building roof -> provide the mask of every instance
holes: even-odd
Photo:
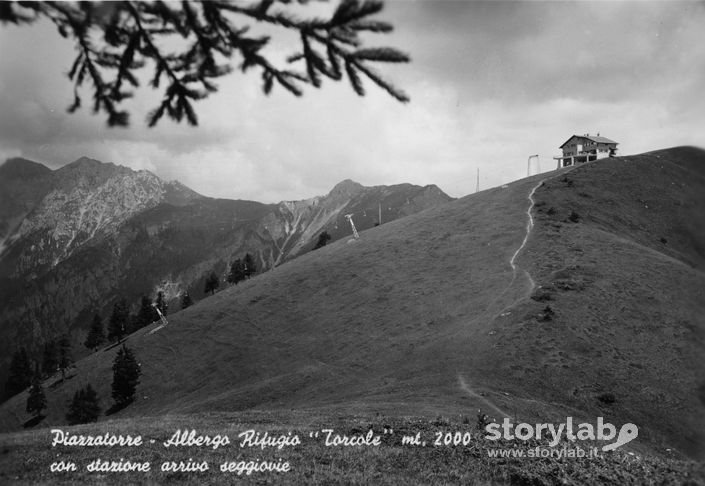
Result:
[[[597,143],[613,144],[617,144],[619,143],[605,137],[600,136],[584,135],[572,135],[567,141],[562,144],[559,148],[563,148],[573,137],[583,138]]]

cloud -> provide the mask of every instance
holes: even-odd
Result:
[[[385,75],[411,94],[411,104],[402,105],[366,81],[367,97],[359,98],[346,83],[325,82],[322,90],[307,89],[304,98],[295,98],[277,86],[270,97],[262,95],[259,75],[236,72],[219,80],[220,92],[195,105],[201,126],[176,125],[165,118],[156,128],[148,129],[143,119],[160,101],[160,93],[144,86],[129,105],[133,121],[128,129],[107,129],[103,115],[93,116],[88,105],[72,116],[64,111],[72,99],[72,86],[64,75],[75,55],[71,45],[61,39],[49,23],[24,28],[0,27],[3,55],[0,59],[0,155],[20,155],[57,167],[85,155],[139,169],[147,169],[166,179],[177,179],[205,195],[273,202],[325,194],[340,180],[350,178],[367,185],[402,183],[436,184],[455,197],[474,191],[476,172],[480,169],[482,189],[525,177],[527,155],[540,153],[542,170],[551,169],[559,145],[573,133],[599,132],[620,142],[623,154],[682,144],[703,144],[701,131],[705,123],[704,72],[705,46],[701,27],[705,18],[704,2],[467,2],[438,0],[430,2],[389,1],[383,16],[397,27],[393,36],[369,37],[368,45],[392,45],[411,53],[412,64],[380,66]],[[284,39],[271,49],[278,58],[292,52]],[[86,104],[90,102],[90,90],[83,90]]]

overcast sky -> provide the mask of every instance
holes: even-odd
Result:
[[[206,196],[274,202],[326,194],[337,182],[349,178],[366,185],[403,183],[435,184],[455,198],[474,192],[476,172],[479,167],[481,188],[489,188],[526,176],[528,155],[539,154],[541,171],[553,170],[560,146],[571,134],[598,133],[619,142],[619,153],[625,155],[685,144],[705,147],[705,2],[542,2],[410,0],[390,0],[381,17],[395,24],[394,34],[367,36],[366,45],[393,45],[411,54],[411,64],[380,66],[383,73],[411,96],[410,104],[399,103],[367,82],[368,97],[359,98],[347,84],[327,82],[320,91],[309,88],[301,99],[276,88],[269,98],[261,93],[259,75],[235,73],[219,81],[220,91],[196,106],[201,126],[178,125],[165,118],[151,130],[144,121],[147,112],[158,104],[161,95],[145,87],[130,107],[132,122],[128,129],[106,128],[105,117],[84,108],[73,116],[65,113],[73,98],[71,82],[65,76],[74,57],[73,45],[47,23],[26,27],[0,26],[0,160],[19,155],[56,168],[84,156],[152,172],[165,179],[176,179]],[[84,105],[89,105],[90,91],[84,90]]]

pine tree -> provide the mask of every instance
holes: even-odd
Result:
[[[25,347],[14,353],[8,372],[8,377],[5,385],[5,389],[8,395],[15,395],[30,386],[33,376],[31,363]]]
[[[326,246],[327,242],[331,240],[331,236],[325,231],[323,231],[319,236],[318,242],[317,243],[314,248],[314,250]]]
[[[96,422],[99,416],[101,411],[97,394],[90,384],[75,393],[72,400],[69,405],[69,409],[66,415],[67,422],[71,425],[86,423]]]
[[[104,2],[98,11],[93,2],[0,2],[0,21],[23,25],[44,17],[54,23],[62,36],[75,42],[78,54],[67,74],[74,84],[74,101],[68,112],[73,112],[80,108],[82,101],[79,88],[85,83],[92,85],[93,111],[107,114],[108,126],[126,126],[129,121],[129,112],[120,109],[123,101],[135,94],[130,90],[138,86],[138,70],[145,65],[155,66],[150,85],[159,89],[161,80],[165,80],[162,102],[149,114],[148,123],[153,127],[165,113],[178,123],[185,118],[192,125],[199,124],[192,103],[217,91],[214,79],[232,72],[231,59],[241,60],[240,69],[243,73],[254,69],[261,74],[263,92],[268,95],[275,84],[297,96],[301,96],[303,84],[321,88],[323,77],[338,82],[347,77],[353,90],[360,96],[364,96],[363,75],[401,103],[410,100],[405,93],[381,77],[370,64],[380,62],[402,63],[411,61],[408,55],[390,47],[363,48],[361,33],[387,33],[393,30],[392,24],[374,18],[384,8],[381,0],[342,0],[330,19],[295,15],[285,5],[289,1],[260,0],[252,5],[215,1],[153,2]],[[251,22],[294,35],[301,42],[286,62],[302,64],[300,70],[293,70],[267,56],[270,37],[259,35],[248,29]],[[183,41],[179,51],[167,52],[165,46],[173,46],[169,41],[178,34]]]
[[[96,349],[105,342],[105,337],[101,317],[97,314],[95,314],[90,328],[84,344],[88,348],[94,350]]]
[[[249,278],[256,273],[256,265],[252,256],[248,252],[244,259],[244,268],[245,278]]]
[[[146,296],[142,296],[140,303],[140,308],[137,315],[135,321],[137,326],[131,331],[134,331],[145,326],[149,325],[155,321],[159,320],[159,317],[154,307],[150,298]]]
[[[157,295],[156,303],[156,307],[160,310],[162,315],[166,317],[167,316],[168,306],[163,293],[162,291],[159,291]]]
[[[209,292],[213,295],[218,288],[220,284],[219,279],[215,272],[212,272],[206,280],[204,290],[205,294]]]
[[[232,283],[236,284],[246,278],[245,265],[243,261],[237,258],[231,265],[230,272],[227,279],[229,283]]]
[[[182,295],[181,300],[181,309],[185,309],[193,304],[192,300],[188,292],[184,292]]]
[[[57,345],[56,341],[52,340],[46,343],[45,342],[42,357],[42,372],[47,376],[51,376],[57,371],[58,367],[58,352]]]
[[[134,398],[136,387],[139,383],[139,376],[141,373],[140,367],[136,360],[132,351],[123,344],[120,350],[119,350],[113,363],[113,373],[112,396],[117,406],[121,407],[131,402]]]
[[[43,389],[41,383],[39,372],[37,372],[33,377],[26,405],[26,412],[40,418],[42,410],[47,409],[47,400]]]
[[[129,316],[129,308],[125,299],[122,299],[115,303],[113,309],[109,322],[108,329],[108,339],[112,341],[116,340],[121,343],[122,338],[126,333]]]
[[[59,352],[58,367],[61,372],[63,381],[65,378],[65,373],[68,368],[73,364],[73,360],[71,352],[71,343],[68,335],[63,335],[59,342]]]

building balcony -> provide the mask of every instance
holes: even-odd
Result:
[[[585,151],[574,154],[566,154],[552,158],[557,161],[557,168],[572,166],[580,163],[584,163],[608,157],[610,153],[593,150],[589,151]]]

